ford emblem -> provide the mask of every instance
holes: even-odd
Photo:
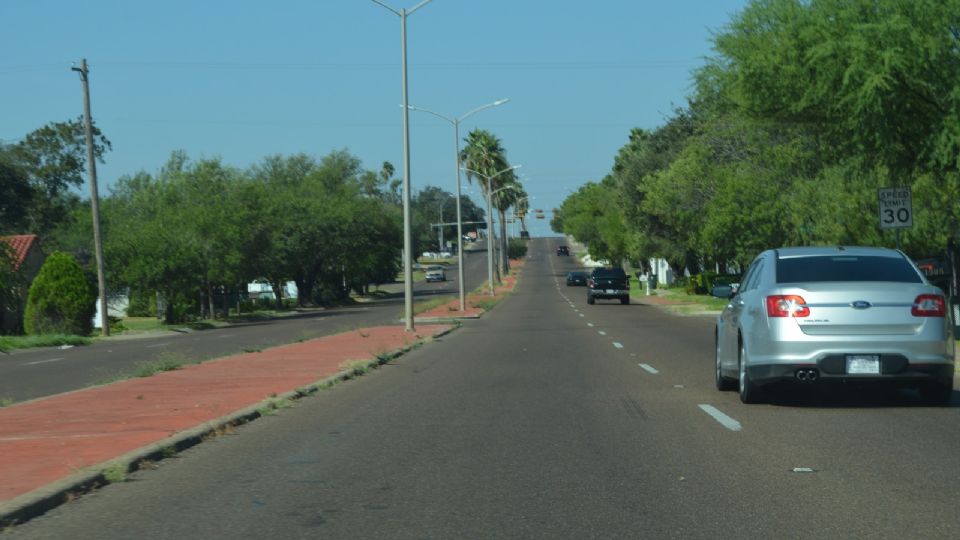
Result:
[[[855,309],[861,310],[869,308],[873,306],[869,303],[870,302],[860,300],[852,302],[851,306]]]

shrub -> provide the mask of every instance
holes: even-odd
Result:
[[[39,334],[60,333],[78,335],[89,335],[92,330],[92,320],[96,312],[96,291],[84,274],[83,270],[70,254],[55,251],[46,260],[29,289],[24,320],[25,331],[29,334]]]
[[[525,256],[527,252],[527,243],[523,239],[517,238],[510,238],[508,244],[508,257],[511,259],[519,259]]]

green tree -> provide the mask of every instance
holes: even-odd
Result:
[[[30,188],[30,199],[22,201],[25,208],[25,226],[33,233],[44,235],[67,217],[70,200],[78,198],[68,190],[83,185],[87,154],[84,129],[81,118],[65,122],[51,123],[30,133],[21,141],[7,148],[8,161],[27,177]],[[100,162],[105,152],[111,149],[111,142],[93,125],[95,158]]]
[[[30,204],[35,198],[34,190],[25,171],[15,163],[9,147],[0,146],[0,234],[14,234],[28,231],[27,219]]]
[[[60,252],[54,252],[47,258],[29,289],[24,322],[25,331],[29,334],[40,334],[61,333],[88,336],[92,329],[92,320],[96,311],[95,303],[97,294],[81,267],[71,255]]]
[[[0,241],[0,320],[1,322],[7,313],[18,313],[21,307],[23,279],[16,269],[15,255],[11,247],[6,242]]]

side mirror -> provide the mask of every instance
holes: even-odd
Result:
[[[739,293],[740,285],[739,283],[735,283],[730,285],[730,293],[728,298],[732,299],[733,298]]]

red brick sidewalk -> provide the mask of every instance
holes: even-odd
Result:
[[[297,391],[349,373],[355,362],[375,363],[429,337],[449,332],[453,325],[421,325],[415,334],[407,334],[401,326],[375,327],[214,360],[151,376],[100,386],[0,408],[0,524],[39,513],[66,500],[70,491],[97,481],[103,468],[118,463],[125,465],[174,446],[186,438],[197,437],[242,418],[256,416],[256,411],[268,399],[296,396]]]

